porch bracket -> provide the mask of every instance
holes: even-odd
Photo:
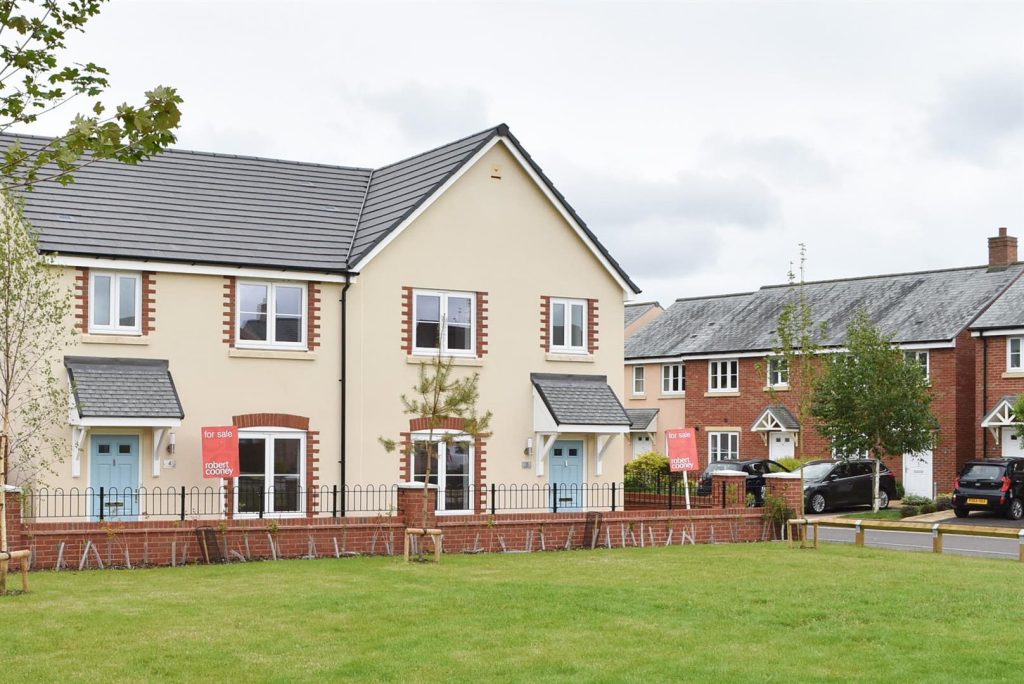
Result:
[[[73,478],[77,478],[81,476],[81,450],[83,446],[89,430],[88,426],[72,425],[72,433],[71,474]]]
[[[152,475],[157,478],[160,474],[161,454],[161,449],[167,432],[167,428],[153,428],[153,442],[152,465]]]
[[[602,476],[603,472],[603,455],[612,441],[614,434],[597,434],[597,456],[595,468],[595,475],[598,477]]]
[[[557,438],[557,433],[538,433],[537,438],[538,444],[540,448],[537,453],[536,466],[536,473],[539,477],[544,475],[545,463],[550,452]]]

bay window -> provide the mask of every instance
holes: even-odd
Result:
[[[239,474],[235,482],[235,509],[238,514],[278,514],[301,513],[304,507],[303,490],[305,443],[305,432],[281,431],[239,430]]]
[[[475,293],[414,290],[414,334],[413,351],[420,354],[441,352],[442,354],[454,356],[475,356]]]
[[[264,347],[294,349],[306,349],[306,301],[307,293],[305,284],[243,281],[238,283],[237,306],[237,346],[242,347]]]
[[[105,272],[90,272],[89,301],[89,332],[108,334],[141,334],[141,275],[137,273]]]

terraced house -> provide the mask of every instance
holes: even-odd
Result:
[[[421,362],[437,355],[452,359],[459,374],[480,372],[480,408],[494,411],[491,435],[473,440],[461,437],[459,420],[448,420],[431,479],[439,486],[438,508],[447,511],[478,512],[488,483],[606,482],[622,477],[622,441],[630,423],[614,390],[622,369],[623,302],[639,290],[507,128],[501,125],[382,168],[347,167],[173,150],[133,167],[99,161],[80,170],[72,186],[41,185],[26,197],[26,213],[75,291],[78,342],[61,360],[75,397],[66,430],[69,456],[49,485],[64,488],[179,488],[221,483],[200,473],[200,427],[234,425],[240,430],[240,476],[225,482],[228,494],[212,503],[224,516],[311,515],[317,493],[340,486],[342,512],[373,509],[344,491],[370,485],[424,480],[427,426],[403,413],[400,397],[415,384]],[[412,456],[385,453],[377,440],[384,435],[411,444]],[[128,519],[148,512],[123,502],[104,514]],[[586,506],[580,494],[563,505]],[[46,142],[21,137],[26,148]]]
[[[934,453],[907,454],[890,465],[910,493],[932,496],[935,488],[946,490],[960,464],[975,456],[975,438],[983,439],[976,402],[993,410],[993,400],[1010,391],[1009,385],[996,384],[991,369],[987,376],[977,366],[985,363],[984,348],[977,341],[993,335],[994,326],[1001,326],[1000,342],[987,342],[999,352],[988,352],[990,368],[999,370],[999,382],[1021,382],[1024,374],[1012,366],[1023,333],[1013,298],[1020,289],[1019,279],[1024,267],[1016,261],[1015,239],[1001,236],[990,239],[990,257],[988,265],[805,283],[804,292],[816,320],[825,323],[824,353],[843,349],[846,328],[856,310],[862,309],[908,356],[920,364],[932,387],[934,412],[940,422]],[[692,426],[698,430],[698,450],[702,461],[761,457],[792,457],[801,446],[803,456],[831,457],[832,450],[811,425],[801,425],[791,396],[788,374],[773,356],[779,312],[795,293],[791,286],[766,286],[755,292],[680,300],[627,340],[624,378],[627,411],[643,408],[657,411],[658,440],[664,450],[664,429]],[[999,246],[1013,239],[1014,250]],[[985,417],[986,426],[995,427],[992,417]],[[989,387],[975,385],[990,377]]]

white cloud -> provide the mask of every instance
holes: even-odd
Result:
[[[379,114],[392,119],[405,138],[411,142],[429,145],[435,145],[462,137],[486,128],[500,122],[488,120],[487,98],[479,89],[470,87],[442,86],[429,86],[419,83],[407,83],[395,88],[369,92],[362,97],[363,103]]]

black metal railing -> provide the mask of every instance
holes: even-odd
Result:
[[[374,485],[326,486],[310,489],[288,486],[263,488],[246,486],[226,487],[54,488],[24,489],[22,493],[22,515],[25,520],[57,520],[127,521],[145,519],[164,519],[223,518],[231,511],[235,517],[277,517],[281,516],[338,517],[349,515],[387,515],[399,512],[398,485]],[[629,478],[624,482],[590,483],[460,484],[439,489],[437,499],[438,512],[488,513],[531,512],[566,513],[580,511],[663,510],[761,505],[747,494],[744,481],[720,483],[720,491],[699,488],[695,482],[684,483],[681,477],[665,475],[645,479]]]
[[[253,489],[219,487],[87,488],[22,489],[22,516],[27,520],[66,519],[84,519],[100,521],[122,521],[140,519],[178,519],[223,517],[230,508],[237,516],[304,515],[337,517],[352,514],[382,515],[397,512],[397,485],[382,485],[326,486],[310,489],[292,487]]]

